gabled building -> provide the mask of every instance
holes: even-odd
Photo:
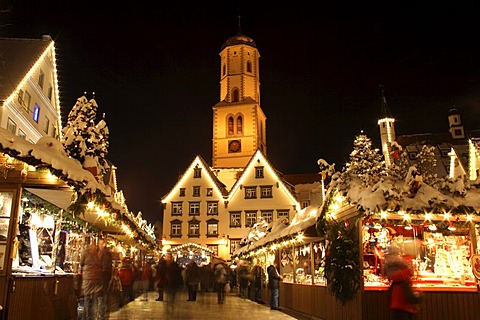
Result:
[[[199,246],[207,251],[227,260],[250,228],[256,223],[262,221],[269,223],[281,218],[288,222],[300,208],[299,204],[295,198],[295,192],[292,185],[285,181],[269,162],[266,156],[266,117],[260,105],[259,54],[255,41],[239,32],[236,36],[231,37],[222,45],[220,55],[220,102],[213,106],[212,163],[211,167],[198,155],[169,193],[161,199],[164,206],[163,229],[163,244],[175,251],[180,247],[195,249]]]
[[[0,112],[0,127],[6,129],[16,135],[33,143],[43,136],[51,136],[59,140],[61,133],[61,120],[56,59],[54,42],[51,37],[46,35],[38,39],[0,38],[0,57],[3,66],[0,72],[0,101],[2,105]]]

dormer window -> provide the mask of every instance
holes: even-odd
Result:
[[[201,168],[196,167],[195,169],[194,167],[194,178],[201,178]]]

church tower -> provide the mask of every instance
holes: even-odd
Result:
[[[260,106],[259,53],[253,39],[241,33],[239,23],[239,31],[236,36],[231,37],[222,45],[220,55],[220,102],[213,106],[213,117],[212,168],[217,169],[243,169],[258,149],[266,155],[266,117]]]
[[[384,93],[383,86],[382,89],[381,113],[379,121],[378,119],[378,124],[380,128],[380,135],[382,148],[382,152],[384,156],[386,166],[388,167],[393,163],[392,154],[392,144],[396,139],[395,132],[395,128],[394,124],[395,120],[390,114],[388,108],[386,99]]]

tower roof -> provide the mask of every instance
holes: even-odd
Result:
[[[239,45],[243,44],[248,45],[254,48],[257,48],[256,45],[255,41],[251,38],[239,32],[236,36],[231,37],[225,41],[221,48],[221,50],[222,50],[229,46]]]
[[[381,88],[381,96],[382,94],[381,101],[381,106],[380,115],[380,119],[391,118],[392,118],[392,116],[388,108],[387,102],[384,93],[384,89],[382,85]]]

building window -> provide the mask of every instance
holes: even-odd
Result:
[[[232,97],[233,95],[232,99],[232,102],[238,102],[239,100],[239,91],[236,87],[234,90],[233,88]]]
[[[43,89],[44,82],[45,76],[42,70],[40,70],[38,80],[38,85],[41,86],[39,87]]]
[[[245,199],[255,199],[257,198],[256,191],[257,187],[255,186],[251,187],[244,187],[245,191]]]
[[[287,220],[288,223],[289,219],[289,210],[277,210],[278,218],[283,218]]]
[[[310,205],[310,201],[308,200],[303,200],[305,201],[301,201],[301,209],[303,209],[309,206]]]
[[[207,214],[210,215],[218,215],[218,201],[212,202],[214,201],[211,201],[207,202]]]
[[[194,168],[194,178],[201,178],[201,168]]]
[[[22,89],[19,89],[18,94],[17,100],[20,105],[23,106],[24,106],[24,93]]]
[[[273,211],[269,211],[271,210],[267,211],[263,211],[262,210],[261,215],[267,223],[271,223],[273,220]]]
[[[21,139],[26,140],[26,134],[23,130],[19,129],[18,130],[18,135]]]
[[[224,76],[226,73],[226,65],[224,64],[222,69],[223,71],[222,70]]]
[[[248,73],[249,71],[251,74],[252,70],[252,65],[251,61],[247,61],[246,67],[248,68],[246,68]]]
[[[246,218],[245,220],[246,222],[245,226],[248,227],[252,227],[257,221],[257,212],[255,211],[249,211],[251,212],[246,212]]]
[[[262,186],[260,187],[261,193],[261,198],[271,198],[273,197],[272,192],[272,186]]]
[[[233,135],[234,133],[234,120],[232,116],[230,116],[230,118],[229,116],[227,120],[228,126],[228,133],[229,135]]]
[[[230,212],[230,227],[233,228],[241,227],[241,212]]]
[[[237,122],[237,134],[243,134],[243,118],[242,116],[238,116],[236,120]]]
[[[194,237],[198,238],[200,235],[200,226],[199,221],[195,220],[197,219],[191,219],[193,220],[189,221],[189,231],[188,236],[190,237]]]
[[[171,213],[171,215],[181,215],[182,213],[182,202],[172,202]]]
[[[218,220],[212,219],[207,221],[207,237],[218,237]]]
[[[7,130],[12,133],[15,134],[16,134],[17,128],[17,124],[10,118],[8,118],[7,123]]]
[[[206,191],[206,196],[210,197],[213,196],[213,188],[207,188]]]
[[[38,123],[40,114],[40,106],[37,104],[35,104],[33,112],[32,119],[37,123]]]
[[[187,189],[183,188],[180,188],[179,191],[179,196],[181,197],[185,197],[185,190]]]
[[[45,117],[45,122],[44,131],[47,135],[48,134],[50,125],[50,119],[47,117]]]
[[[175,238],[179,238],[182,236],[181,231],[181,221],[179,220],[175,220],[171,222],[171,232],[170,237]]]
[[[189,205],[189,214],[192,215],[199,215],[200,213],[200,202],[190,202]]]
[[[236,249],[240,247],[240,245],[241,239],[230,239],[230,254],[234,254],[233,253]]]
[[[53,94],[53,88],[50,84],[49,87],[47,91],[47,96],[50,102],[51,102]]]
[[[200,186],[193,186],[193,197],[200,197]]]
[[[264,168],[263,166],[261,167],[255,167],[255,178],[259,179],[260,178],[264,178]]]
[[[26,111],[30,111],[31,96],[30,95],[27,90],[26,92],[25,90],[24,97],[24,101],[23,99],[24,104],[23,105]]]

